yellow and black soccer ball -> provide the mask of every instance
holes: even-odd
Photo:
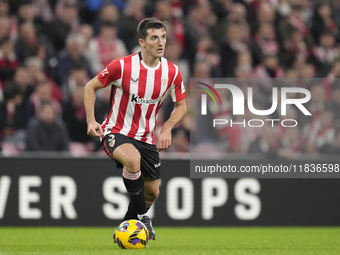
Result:
[[[141,249],[145,248],[148,242],[149,238],[149,233],[146,227],[141,221],[135,220],[129,220],[122,222],[117,228],[113,236],[114,240],[118,245],[120,248],[125,249]]]

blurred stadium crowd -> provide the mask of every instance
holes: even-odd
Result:
[[[299,127],[284,129],[263,128],[250,131],[245,128],[226,127],[213,134],[198,131],[194,143],[198,150],[206,150],[213,141],[223,141],[223,151],[230,153],[246,153],[250,152],[275,154],[290,158],[301,153],[315,154],[326,153],[340,153],[340,84],[336,83],[340,75],[339,34],[340,20],[340,0],[325,1],[299,0],[104,0],[0,0],[0,142],[3,155],[16,155],[24,151],[70,151],[72,155],[86,155],[100,148],[99,141],[86,136],[86,124],[83,103],[83,88],[88,81],[104,68],[111,60],[140,51],[136,29],[139,21],[146,17],[154,16],[167,23],[167,42],[165,57],[179,66],[189,95],[189,78],[217,78],[221,77],[250,78],[300,78],[307,80],[318,78],[313,82],[300,84],[311,91],[313,97],[306,107],[313,113],[313,117],[305,120],[299,117]],[[173,130],[173,144],[166,152],[189,152],[190,146],[190,114]],[[255,97],[259,108],[269,109],[272,83],[257,83],[255,87]],[[110,92],[106,88],[97,94],[96,111],[97,122],[102,122],[106,115]],[[160,114],[159,127],[168,118],[172,110],[172,103],[164,103]],[[226,108],[216,110],[213,114],[230,116],[230,107],[226,104]],[[194,112],[198,106],[192,103],[190,112]],[[226,94],[225,99],[230,101],[230,95]],[[195,125],[192,125],[191,131],[195,132]],[[291,114],[298,114],[292,109]]]

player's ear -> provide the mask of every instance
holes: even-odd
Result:
[[[139,43],[142,48],[145,48],[145,41],[143,39],[139,39]]]

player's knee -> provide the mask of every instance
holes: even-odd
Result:
[[[158,197],[160,193],[159,188],[158,190],[154,192],[153,197],[155,201]]]
[[[136,172],[140,170],[140,160],[141,158],[139,154],[134,154],[136,155],[129,155],[125,161],[124,164],[125,170],[129,172]]]
[[[157,189],[147,192],[146,197],[148,201],[153,202],[158,198],[160,192],[159,189]]]

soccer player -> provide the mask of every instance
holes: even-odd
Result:
[[[138,53],[114,60],[85,86],[84,102],[88,128],[87,132],[89,136],[102,138],[103,148],[110,157],[115,160],[118,168],[123,168],[122,174],[124,183],[131,199],[124,220],[131,219],[137,219],[143,222],[149,230],[149,239],[155,239],[155,233],[149,216],[148,211],[159,195],[158,185],[160,176],[161,165],[159,157],[159,151],[166,149],[171,145],[171,130],[184,116],[187,109],[185,99],[186,95],[182,78],[179,68],[163,57],[166,40],[166,29],[164,23],[154,18],[147,18],[138,23],[137,32],[142,50]],[[96,122],[94,114],[95,95],[97,90],[107,86],[111,86],[111,102],[106,119],[102,125]],[[164,124],[160,132],[156,147],[153,133],[156,126],[159,109],[168,95],[171,95],[174,105],[174,109],[170,117]]]

